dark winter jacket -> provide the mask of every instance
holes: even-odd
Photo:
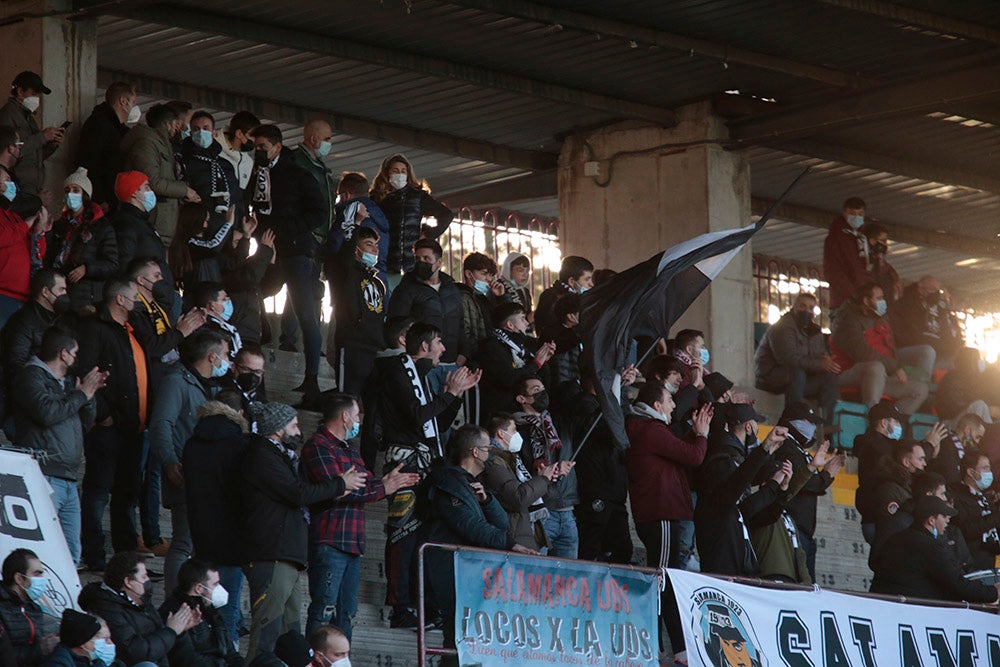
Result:
[[[78,479],[79,471],[83,458],[83,433],[93,422],[96,411],[96,402],[75,387],[75,378],[70,376],[60,380],[54,376],[48,366],[33,356],[17,375],[15,382],[16,391],[9,398],[17,408],[13,410],[19,447],[46,451],[50,456],[39,462],[42,472],[46,475],[74,481]]]
[[[888,375],[894,374],[900,367],[895,357],[896,344],[890,322],[884,318],[870,315],[863,311],[859,303],[854,300],[848,300],[838,309],[832,323],[831,346],[834,358],[841,368],[846,370],[858,363],[872,361],[881,361]]]
[[[665,422],[651,415],[652,409],[640,403],[635,405],[625,423],[630,445],[625,455],[629,482],[629,495],[634,521],[641,522],[671,520],[693,520],[694,510],[688,478],[690,472],[703,462],[708,443],[704,437],[692,435],[685,441],[676,437]]]
[[[234,311],[229,323],[236,327],[244,343],[251,342],[257,344],[261,343],[263,307],[261,288],[261,283],[275,253],[268,247],[259,245],[253,255],[249,257],[249,239],[243,238],[233,253],[233,260],[222,264],[222,281],[233,304]]]
[[[199,420],[191,437],[184,446],[182,457],[189,520],[195,556],[218,565],[241,565],[243,555],[241,473],[242,460],[246,450],[248,426],[246,420],[236,412],[222,403],[210,401],[199,408]]]
[[[473,358],[478,351],[481,343],[486,340],[493,328],[492,311],[497,304],[508,302],[510,298],[505,295],[501,297],[496,297],[491,293],[483,295],[476,292],[463,283],[456,284],[461,295],[462,313],[462,335],[459,341],[459,353],[469,358]]]
[[[960,482],[951,486],[949,492],[955,508],[959,513],[952,520],[962,531],[972,556],[973,570],[993,569],[996,555],[1000,553],[1000,514],[987,497],[978,491],[974,492],[965,484]]]
[[[424,533],[426,541],[474,546],[500,550],[512,548],[515,543],[508,530],[509,523],[508,516],[493,493],[487,490],[487,500],[481,503],[469,485],[478,480],[458,466],[440,466],[431,470],[422,488],[426,495],[427,511]]]
[[[330,215],[319,186],[311,174],[293,162],[289,153],[284,148],[270,171],[270,213],[263,213],[253,196],[256,188],[259,168],[255,168],[246,192],[246,201],[255,207],[260,225],[254,234],[258,236],[268,229],[274,230],[276,250],[279,258],[303,255],[315,256],[318,246],[314,233],[329,225]]]
[[[985,374],[979,373],[977,369],[968,369],[957,368],[948,372],[941,380],[934,395],[934,410],[941,420],[955,420],[973,402],[977,400],[984,400],[989,404],[990,384]]]
[[[779,496],[780,490],[774,480],[767,480],[756,492],[750,493],[750,486],[762,470],[773,464],[773,458],[760,446],[747,453],[740,442],[729,432],[720,432],[710,445],[704,461],[696,474],[696,489],[699,499],[694,514],[698,552],[701,559],[701,570],[708,573],[754,576],[758,573],[758,564],[746,534],[745,523],[750,521],[755,514],[771,505]]]
[[[538,549],[547,545],[545,540],[538,541],[539,533],[544,538],[544,529],[529,520],[531,512],[542,508],[542,505],[533,506],[535,502],[542,498],[548,491],[550,484],[548,479],[541,475],[535,475],[523,483],[516,473],[515,454],[494,445],[490,450],[491,456],[481,477],[484,487],[494,494],[509,517],[509,535],[516,543],[531,549]]]
[[[170,285],[174,285],[175,279],[167,262],[166,249],[158,232],[153,228],[151,215],[128,203],[120,203],[112,218],[112,222],[117,240],[118,262],[119,269],[124,269],[132,259],[150,257],[157,260],[164,278]],[[169,310],[172,304],[164,302],[163,306]]]
[[[288,455],[283,445],[278,445],[259,435],[249,435],[249,443],[242,464],[243,523],[245,540],[244,563],[259,561],[285,561],[301,570],[306,568],[308,526],[302,508],[338,498],[346,491],[344,481],[340,476],[314,483],[302,482],[296,471],[296,465]]]
[[[989,603],[997,600],[997,588],[965,579],[956,565],[950,561],[942,543],[921,526],[914,525],[889,538],[875,558],[874,566],[875,576],[870,590],[875,593],[930,599]]]
[[[221,156],[222,146],[214,140],[207,148],[200,148],[189,136],[181,144],[183,163],[187,184],[200,196],[202,203],[209,211],[209,235],[213,236],[225,224],[228,206],[234,207],[234,220],[241,221],[248,213],[233,163]],[[219,192],[228,192],[228,201],[224,195],[211,196]],[[218,186],[225,186],[225,191]]]
[[[438,225],[425,229],[426,238],[436,239],[445,233],[454,217],[453,212],[433,198],[426,190],[407,186],[401,189],[393,191],[377,202],[389,223],[389,248],[386,260],[387,270],[390,274],[406,273],[412,270],[414,264],[413,245],[421,236],[421,220],[425,217],[435,217]]]
[[[179,200],[187,194],[188,184],[178,178],[174,147],[165,127],[153,128],[141,123],[132,127],[121,142],[121,151],[123,155],[123,170],[133,170],[141,172],[149,178],[149,186],[157,196],[157,205],[148,213],[150,227],[171,239],[177,224]]]
[[[100,422],[112,416],[115,428],[123,432],[138,433],[144,425],[139,423],[139,393],[136,367],[128,332],[125,327],[113,320],[106,306],[102,305],[95,316],[81,319],[78,326],[79,351],[77,365],[81,368],[91,369],[96,366],[101,370],[110,372],[106,386],[98,391],[96,397],[97,411],[95,421]],[[147,403],[147,412],[151,406]]]
[[[103,297],[103,287],[108,280],[118,274],[120,269],[116,236],[113,227],[98,204],[91,202],[92,220],[88,223],[73,224],[70,213],[66,211],[54,224],[48,238],[44,266],[57,270],[64,275],[81,266],[85,266],[85,276],[75,283],[67,282],[67,292],[71,301],[71,308],[77,312],[87,306],[92,306],[101,302]],[[59,259],[68,244],[69,248],[64,259]]]
[[[867,243],[863,235],[849,226],[843,214],[832,223],[824,243],[823,262],[823,273],[830,286],[830,307],[834,310],[847,300],[853,297],[857,289],[872,279],[868,272]]]
[[[556,281],[553,285],[543,291],[539,298],[534,317],[534,327],[536,331],[546,330],[561,324],[555,316],[554,309],[555,304],[563,295],[574,293],[566,284],[560,281]]]
[[[170,667],[241,667],[246,663],[233,646],[233,639],[228,636],[226,626],[218,610],[198,597],[182,595],[179,591],[174,591],[159,608],[160,617],[165,622],[169,615],[177,611],[185,604],[193,608],[200,608],[202,615],[202,623],[179,635],[173,648],[169,653]]]
[[[833,477],[825,471],[810,473],[809,479],[795,495],[786,502],[786,511],[792,518],[801,533],[810,538],[815,534],[817,518],[817,500],[819,496],[825,495],[827,489],[833,483]],[[780,462],[786,460],[791,462],[795,471],[807,469],[812,457],[800,447],[789,437],[775,453],[774,458]]]
[[[890,537],[912,526],[913,522],[913,498],[903,503],[895,514],[885,517],[876,523],[875,536],[871,544],[868,562],[870,569],[874,570],[882,549]],[[952,522],[945,529],[943,534],[937,538],[945,548],[948,559],[964,574],[973,571],[972,557],[966,541],[958,525]]]
[[[543,343],[551,341],[555,343],[556,349],[547,369],[551,386],[558,388],[562,384],[566,382],[578,382],[580,378],[580,366],[579,361],[582,350],[582,344],[577,327],[568,327],[561,324],[556,327],[550,327],[539,332],[538,340]]]
[[[97,659],[91,660],[89,658],[72,653],[71,648],[61,643],[56,646],[52,653],[41,662],[41,667],[109,667],[102,661]],[[122,664],[116,660],[116,665]]]
[[[84,586],[79,597],[80,606],[87,612],[100,617],[106,621],[116,648],[116,658],[129,665],[145,661],[153,662],[160,667],[168,667],[168,654],[175,646],[178,636],[173,630],[165,626],[156,609],[148,602],[141,606],[137,605],[124,595],[117,592],[100,582],[93,582]]]
[[[855,438],[853,450],[858,459],[858,480],[859,486],[856,493],[856,508],[861,513],[861,523],[876,523],[876,507],[877,489],[880,478],[879,472],[880,460],[891,455],[894,441],[886,436],[874,430],[870,430]]]
[[[912,498],[912,494],[910,490],[911,473],[901,465],[887,456],[882,459],[879,464],[879,479],[875,491],[875,500],[874,507],[876,524],[890,515],[894,514],[904,502]]]
[[[0,620],[6,632],[17,656],[17,665],[22,666],[38,665],[43,659],[40,640],[43,634],[43,612],[37,604],[31,601],[23,601],[7,586],[0,583]]]
[[[534,356],[538,346],[538,340],[515,332],[505,332],[506,336],[521,350],[516,356],[511,347],[499,338],[495,331],[491,328],[489,334],[480,344],[474,357],[483,371],[483,377],[479,385],[481,408],[480,412],[485,421],[497,411],[510,411],[514,409],[514,388],[520,382],[529,378],[538,377],[542,367],[535,361]]]
[[[788,312],[768,329],[755,353],[755,367],[756,387],[767,391],[782,392],[791,380],[790,369],[801,369],[809,373],[818,373],[823,371],[823,357],[827,352],[825,338],[819,326],[812,322],[804,328],[795,323],[794,312]]]
[[[338,348],[360,349],[373,353],[384,348],[385,294],[386,288],[374,271],[353,257],[346,259],[345,271],[342,276],[342,280],[335,283],[336,325],[336,343]]]
[[[590,506],[595,500],[624,507],[628,490],[628,485],[625,459],[626,451],[618,447],[605,421],[602,417],[588,439],[580,448],[574,470],[580,506]],[[602,415],[601,408],[595,396],[588,394],[581,394],[573,407],[570,417],[570,428],[573,443],[579,443],[597,418]]]
[[[168,328],[161,333],[157,333],[157,325],[155,317],[158,313],[153,302],[148,301],[139,293],[135,308],[129,315],[129,323],[133,330],[133,334],[142,347],[149,362],[150,388],[154,395],[158,392],[162,380],[179,362],[179,346],[185,338],[170,320],[170,309],[160,304]]]
[[[12,381],[17,371],[37,352],[45,330],[60,323],[62,317],[40,305],[36,300],[30,300],[10,317],[0,333],[0,354],[8,383]]]
[[[432,419],[436,420],[439,433],[444,433],[450,426],[462,405],[461,399],[450,393],[433,394],[425,377],[431,368],[429,359],[416,360],[415,365],[424,388],[424,395],[431,398],[426,405],[421,405],[415,393],[404,362],[405,354],[401,354],[385,366],[378,398],[378,411],[381,422],[383,442],[387,445],[413,445],[423,442],[437,452],[438,444],[424,435],[423,424]]]
[[[365,206],[368,216],[357,226],[366,227],[377,231],[379,235],[378,248],[378,259],[375,266],[379,279],[388,286],[388,278],[386,261],[390,245],[390,232],[389,223],[384,213],[370,197],[358,197],[350,200],[341,200],[335,207],[334,219],[325,246],[326,269],[329,274],[336,263],[340,261],[341,253],[352,250],[349,242],[353,237],[355,222],[345,220],[345,213],[350,204],[356,201]]]
[[[20,157],[15,168],[15,172],[19,186],[29,193],[38,194],[43,188],[45,172],[44,162],[59,148],[59,143],[47,142],[41,129],[36,122],[36,116],[25,108],[22,103],[11,97],[0,109],[0,124],[16,130],[20,140],[23,144],[20,149]]]
[[[334,203],[336,199],[336,190],[333,174],[323,161],[309,152],[305,146],[300,144],[297,148],[288,150],[288,156],[292,162],[310,174],[315,180],[322,196],[325,208],[325,223],[313,232],[317,242],[320,246],[324,246],[327,240],[330,226],[334,215]]]
[[[912,283],[904,289],[903,293],[892,313],[892,323],[899,347],[930,345],[942,356],[955,354],[964,344],[961,328],[950,307],[940,294],[934,294],[927,298],[920,296],[919,283]]]
[[[121,142],[129,128],[119,120],[117,113],[106,101],[96,106],[81,128],[78,159],[79,165],[86,168],[93,187],[92,200],[100,204],[110,204],[117,201],[114,192],[114,185],[117,174],[122,171]]]
[[[429,285],[418,280],[410,273],[404,275],[398,287],[393,291],[388,310],[388,320],[404,317],[411,317],[415,320],[437,327],[442,333],[441,339],[446,349],[441,358],[441,363],[453,363],[458,355],[462,331],[462,299],[456,283],[447,273],[439,272],[441,286],[436,290]]]

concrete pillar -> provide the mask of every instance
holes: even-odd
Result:
[[[723,120],[712,113],[710,103],[682,107],[678,113],[679,124],[670,130],[638,122],[624,122],[566,139],[559,160],[560,235],[563,253],[587,256],[597,267],[623,270],[679,242],[707,232],[744,226],[751,221],[749,165],[742,153],[723,150],[715,141],[728,137]],[[721,370],[739,386],[748,387],[753,385],[753,289],[750,248],[746,248],[696,301],[674,329],[693,328],[704,330],[712,356],[711,368]],[[678,146],[691,142],[708,142],[692,146]]]
[[[47,15],[41,18],[28,18],[0,26],[0,43],[4,44],[4,57],[0,71],[0,87],[7,87],[19,71],[36,71],[53,93],[44,96],[36,118],[40,127],[59,126],[66,121],[72,122],[63,145],[46,162],[46,188],[55,194],[53,208],[57,211],[61,206],[62,181],[75,167],[80,128],[95,104],[97,75],[97,20],[68,20],[62,12],[68,14],[72,8],[71,0],[20,2],[29,16]]]

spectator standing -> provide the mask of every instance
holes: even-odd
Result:
[[[312,176],[293,162],[283,149],[281,131],[276,125],[262,125],[251,132],[255,147],[255,172],[250,188],[250,202],[264,230],[273,230],[278,260],[277,269],[288,289],[288,297],[302,331],[305,355],[305,369],[302,408],[315,409],[319,406],[318,374],[321,348],[320,316],[319,307],[322,296],[319,292],[320,264],[317,258],[318,245],[314,234],[329,223],[329,215],[321,190]]]
[[[183,634],[195,627],[201,622],[200,610],[183,605],[163,621],[151,603],[151,585],[144,559],[135,551],[123,551],[115,554],[108,563],[102,582],[95,581],[85,585],[79,596],[80,606],[86,611],[105,620],[109,628],[116,650],[117,659],[130,666],[139,663],[152,663],[160,667],[168,667],[168,655]]]
[[[145,125],[137,124],[126,134],[121,143],[121,151],[124,157],[122,166],[125,171],[138,171],[145,175],[159,205],[155,208],[147,206],[146,211],[149,215],[148,223],[163,239],[168,246],[177,225],[178,200],[198,202],[202,199],[192,188],[178,178],[172,140],[181,132],[182,123],[175,111],[165,104],[151,106],[147,113]],[[126,201],[117,190],[116,180],[116,193],[120,201]]]
[[[198,421],[181,454],[182,469],[193,552],[197,558],[213,563],[219,572],[220,584],[230,593],[226,604],[219,608],[230,638],[235,641],[238,636],[243,575],[241,567],[244,551],[243,543],[240,469],[247,445],[248,422],[240,409],[239,395],[233,391],[224,391],[198,408]]]
[[[939,453],[928,464],[928,470],[940,474],[949,486],[961,481],[961,460],[966,449],[977,449],[986,433],[986,423],[976,414],[968,413],[959,418],[953,430],[949,430],[941,440]]]
[[[672,355],[684,365],[685,371],[681,379],[681,390],[691,384],[700,392],[705,388],[704,377],[709,374],[707,367],[710,360],[710,352],[706,345],[703,332],[691,329],[685,329],[678,332],[675,338]]]
[[[157,389],[149,426],[150,449],[162,465],[165,479],[162,490],[163,505],[171,510],[172,536],[164,567],[166,589],[172,591],[176,586],[178,569],[192,554],[191,536],[184,487],[183,468],[181,462],[184,446],[193,433],[197,420],[198,409],[219,392],[219,380],[228,376],[230,367],[228,343],[222,336],[208,330],[193,336],[182,345],[180,364],[164,377]]]
[[[61,618],[59,632],[59,643],[53,652],[41,663],[43,667],[108,667],[116,661],[116,647],[112,640],[108,626],[103,620],[89,614],[79,612],[72,608],[66,608]]]
[[[418,239],[436,240],[445,233],[454,216],[453,212],[430,195],[426,182],[418,180],[409,161],[402,155],[396,154],[384,159],[371,187],[370,196],[384,213],[389,223],[389,250],[386,261],[389,278],[388,291],[394,291],[400,280],[400,276],[414,268],[415,258],[412,251]],[[437,225],[433,227],[422,227],[422,218],[435,217]]]
[[[487,420],[493,413],[511,409],[513,391],[520,382],[529,378],[537,377],[554,354],[556,344],[550,343],[540,345],[538,340],[527,335],[528,323],[523,307],[515,303],[503,303],[494,309],[492,322],[495,326],[490,328],[488,336],[481,342],[476,357],[485,374],[480,393],[480,421]]]
[[[844,201],[842,213],[831,225],[824,243],[823,258],[823,274],[830,286],[830,308],[836,317],[835,311],[846,301],[852,298],[861,287],[872,280],[868,272],[869,250],[867,240],[861,230],[865,221],[866,203],[858,197],[851,197]]]
[[[42,609],[36,602],[50,589],[49,579],[45,575],[45,569],[35,552],[21,547],[10,552],[3,561],[0,588],[0,621],[16,654],[18,667],[39,665],[45,656],[52,652],[58,640],[58,636],[46,631],[46,624]]]
[[[384,213],[368,195],[369,183],[364,174],[359,172],[345,172],[341,174],[337,190],[339,200],[335,207],[334,220],[330,230],[324,255],[326,259],[325,272],[328,277],[336,276],[338,270],[336,261],[342,248],[352,237],[353,231],[358,227],[368,227],[378,232],[378,257],[375,267],[378,276],[384,285],[388,285],[388,278],[386,260],[389,250],[389,223]]]
[[[924,369],[933,368],[934,349],[927,345],[897,350],[891,325],[885,317],[887,305],[880,287],[874,283],[866,283],[851,300],[847,301],[839,308],[833,321],[831,343],[834,360],[841,369],[838,380],[841,388],[850,387],[860,390],[862,403],[870,407],[886,394],[896,400],[901,411],[908,413],[917,412],[929,394],[927,384],[909,376],[903,365],[913,365]]]
[[[926,454],[922,445],[911,440],[905,440],[894,444],[891,456],[882,458],[879,463],[878,473],[879,479],[875,491],[875,519],[876,525],[897,512],[901,505],[912,498],[910,486],[913,474],[926,469]]]
[[[863,536],[870,545],[874,538],[877,507],[876,502],[880,460],[891,455],[894,444],[902,438],[903,430],[902,423],[907,419],[894,402],[883,400],[870,408],[868,414],[868,427],[865,433],[856,437],[853,446],[853,452],[858,460],[858,486],[855,505],[861,516],[861,525]]]
[[[41,103],[41,95],[49,95],[51,91],[36,72],[24,71],[18,74],[11,83],[11,96],[7,103],[0,107],[0,125],[14,128],[23,144],[20,148],[20,158],[15,168],[15,172],[19,187],[26,193],[36,195],[41,192],[45,178],[45,161],[54,154],[65,138],[64,128],[51,127],[40,129],[34,117]]]
[[[65,207],[62,214],[55,222],[47,243],[44,266],[55,269],[66,276],[71,308],[74,312],[92,314],[102,299],[104,283],[119,272],[117,242],[113,228],[100,206],[90,198],[93,188],[86,169],[81,167],[64,180],[65,195],[64,199]]]
[[[221,234],[224,238],[232,227],[226,224],[234,220],[241,223],[248,213],[234,165],[222,155],[222,145],[215,139],[215,121],[213,116],[204,110],[192,113],[190,123],[192,135],[181,142],[181,150],[185,176],[190,186],[198,195],[204,207],[209,213],[208,239]]]
[[[175,307],[173,288],[175,281],[169,265],[163,240],[153,225],[151,214],[157,205],[157,197],[151,188],[148,177],[140,171],[128,171],[118,174],[115,183],[115,194],[120,204],[112,217],[112,221],[117,242],[118,256],[118,266],[124,269],[136,258],[151,258],[156,260],[162,272],[162,278],[171,289],[170,299],[160,303],[171,312]],[[161,297],[168,296],[162,292]]]
[[[869,250],[868,263],[868,271],[872,280],[880,285],[886,298],[891,312],[895,303],[901,295],[900,278],[897,272],[887,260],[889,238],[887,229],[882,225],[874,222],[867,222],[862,229],[862,233],[866,238]]]
[[[164,622],[184,606],[197,612],[200,622],[181,634],[168,654],[171,667],[242,667],[245,663],[235,648],[234,636],[230,636],[219,610],[228,603],[229,593],[221,583],[219,572],[203,560],[191,558],[182,564],[178,573],[178,584],[159,608],[159,613]]]
[[[215,137],[221,148],[221,156],[232,164],[238,180],[238,186],[241,191],[246,191],[250,181],[254,166],[254,143],[250,134],[252,130],[261,124],[259,119],[251,112],[243,110],[237,112],[231,117],[225,130],[219,129],[215,130]],[[245,203],[250,204],[245,198]]]
[[[931,346],[935,352],[935,362],[939,368],[953,368],[957,353],[964,345],[962,329],[953,312],[947,292],[938,280],[932,276],[923,276],[920,280],[906,287],[893,312],[893,329],[900,347]]]
[[[336,312],[335,342],[337,350],[338,388],[345,393],[359,393],[372,372],[377,352],[384,347],[383,330],[385,315],[385,286],[376,274],[379,246],[379,235],[375,230],[365,227],[358,227],[348,245],[355,247],[350,257],[343,256],[342,280],[334,281],[335,288],[333,292]]]
[[[573,459],[572,438],[564,427],[562,435],[549,410],[550,397],[545,385],[538,378],[528,377],[513,384],[514,400],[518,410],[514,415],[518,428],[527,447],[525,456],[534,474],[539,474],[551,465],[563,465]],[[544,499],[548,514],[545,520],[545,531],[549,542],[548,555],[573,559],[577,558],[580,552],[580,535],[574,512],[579,500],[576,472],[571,468],[550,485]]]
[[[333,219],[336,196],[332,173],[324,161],[332,148],[332,129],[326,121],[319,119],[308,122],[303,129],[303,140],[296,149],[290,151],[290,158],[292,162],[310,174],[317,182],[325,207],[324,224],[314,229],[313,234],[320,249],[326,245],[331,223]]]
[[[0,328],[4,325],[13,313],[19,309],[29,297],[30,279],[34,269],[39,267],[46,251],[45,236],[51,226],[51,221],[39,198],[26,195],[17,196],[17,187],[5,171],[0,170]]]
[[[578,383],[580,379],[580,366],[579,361],[583,345],[577,330],[580,312],[580,296],[573,294],[568,294],[558,300],[554,308],[554,316],[560,325],[538,332],[539,340],[553,343],[555,347],[550,370],[550,384],[556,388],[565,383]]]
[[[768,329],[755,353],[756,388],[773,393],[784,393],[786,408],[807,398],[816,399],[820,407],[821,415],[826,424],[832,424],[835,403],[839,398],[839,387],[837,375],[842,370],[829,354],[822,329],[814,322],[814,315],[818,307],[818,301],[815,295],[801,292],[796,298],[793,307]]]
[[[370,469],[375,466],[378,452],[384,445],[384,421],[380,412],[380,394],[386,378],[394,373],[400,356],[406,353],[406,333],[413,323],[411,318],[398,318],[387,323],[384,329],[387,343],[386,348],[376,353],[372,372],[364,386],[360,399],[365,408],[367,417],[362,425],[361,440],[361,453],[366,465]]]
[[[252,617],[248,654],[250,661],[259,654],[271,652],[284,629],[298,630],[301,608],[298,580],[308,563],[307,544],[308,529],[304,507],[337,499],[364,486],[365,473],[350,468],[341,475],[315,483],[302,482],[296,471],[299,456],[294,443],[301,438],[295,409],[279,402],[259,405],[256,416],[260,435],[252,435],[242,465],[243,525],[254,529],[245,531],[244,571],[249,585]]]
[[[949,487],[958,514],[956,521],[964,536],[972,556],[973,570],[994,569],[996,555],[1000,554],[1000,512],[997,508],[995,492],[991,490],[993,478],[989,457],[977,449],[967,448],[963,457],[961,468],[961,481]]]
[[[468,254],[463,260],[463,282],[458,285],[462,300],[462,336],[459,342],[459,354],[469,358],[475,356],[481,343],[486,339],[492,328],[492,311],[495,306],[509,301],[502,283],[496,280],[497,267],[493,259],[482,253],[474,252]]]
[[[105,386],[108,374],[92,368],[81,378],[75,378],[70,372],[79,354],[79,344],[69,331],[53,328],[44,332],[37,356],[31,357],[15,378],[17,391],[12,394],[18,446],[45,452],[49,455],[39,462],[53,492],[52,498],[73,562],[78,563],[81,555],[80,536],[81,512],[78,483],[84,450],[84,429],[90,427],[96,414],[95,393]]]
[[[236,354],[232,369],[233,380],[237,390],[241,393],[243,399],[242,409],[249,422],[252,418],[251,406],[255,403],[267,402],[265,379],[266,374],[264,352],[258,345],[250,343],[241,347],[240,352]]]
[[[554,314],[554,307],[557,300],[565,294],[581,294],[594,287],[594,265],[585,258],[577,256],[567,256],[562,259],[558,281],[542,292],[535,310],[534,323],[536,330],[540,331],[551,326],[556,326],[560,323]]]
[[[462,296],[453,278],[442,270],[443,249],[435,240],[421,239],[413,246],[414,264],[413,269],[405,274],[394,291],[388,310],[388,320],[407,318],[430,325],[440,330],[444,351],[441,357],[442,362],[464,365],[468,357],[459,353],[463,322],[462,311]]]
[[[142,113],[136,102],[136,92],[133,84],[116,80],[105,89],[104,101],[96,106],[81,128],[78,161],[80,166],[87,170],[93,183],[92,201],[108,211],[118,204],[114,192],[115,179],[122,166],[120,150],[121,143],[129,129],[127,124],[137,124]]]
[[[353,619],[357,612],[360,575],[360,560],[365,551],[365,504],[378,501],[402,488],[414,487],[421,477],[415,472],[405,473],[397,465],[379,481],[367,470],[358,450],[348,442],[360,433],[361,413],[356,397],[348,394],[336,394],[326,400],[321,427],[303,447],[300,474],[305,483],[319,483],[339,477],[351,469],[364,474],[366,481],[364,486],[338,499],[310,507],[309,546],[309,588],[311,601],[308,609],[306,635],[311,636],[321,625],[329,623],[337,627],[350,640],[352,635]]]
[[[10,181],[15,182],[15,188],[17,178],[14,172],[17,163],[20,158],[23,145],[18,133],[14,128],[0,124],[0,172],[4,172]]]
[[[102,519],[110,495],[112,544],[115,552],[135,550],[138,538],[134,510],[139,497],[141,472],[142,433],[146,426],[149,408],[149,368],[147,358],[128,321],[129,314],[140,300],[135,283],[112,279],[105,288],[104,303],[96,316],[82,319],[78,328],[79,353],[76,361],[80,368],[96,368],[109,373],[106,385],[97,392],[95,424],[85,436],[85,455],[88,462],[83,479],[82,508],[82,557],[85,565],[94,570],[103,569],[105,558]]]
[[[533,302],[533,296],[531,286],[531,265],[529,257],[519,252],[509,252],[505,258],[501,267],[499,280],[504,284],[506,292],[512,300],[522,306],[530,324],[534,321]]]
[[[229,348],[230,358],[234,358],[242,347],[242,339],[237,328],[230,323],[234,313],[234,305],[224,287],[221,283],[209,282],[201,282],[191,287],[192,296],[191,303],[193,307],[202,311],[206,317],[203,329],[216,333],[227,341]]]

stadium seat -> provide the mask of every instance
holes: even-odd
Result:
[[[922,440],[924,437],[939,420],[935,415],[920,413],[915,413],[910,416],[909,421],[910,437],[914,440]]]
[[[855,437],[865,432],[867,428],[867,418],[868,408],[864,404],[846,401],[838,401],[835,405],[833,419],[833,425],[840,429],[831,438],[831,445],[841,450],[852,450]]]

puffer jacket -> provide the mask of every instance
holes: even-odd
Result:
[[[93,110],[82,126],[78,156],[79,165],[88,169],[88,175],[93,185],[93,200],[99,204],[110,204],[115,201],[114,184],[116,176],[121,170],[120,145],[129,128],[121,121],[112,107],[106,102],[100,102]]]
[[[40,468],[45,475],[76,481],[83,458],[83,433],[93,422],[96,415],[96,402],[74,387],[75,381],[73,377],[67,377],[62,380],[57,379],[46,364],[33,356],[21,370],[15,381],[16,390],[11,397],[18,409],[13,410],[19,446],[46,451],[50,456],[40,463]]]
[[[71,301],[71,308],[75,311],[102,302],[104,284],[119,272],[118,255],[116,234],[100,206],[91,202],[92,221],[75,225],[70,212],[66,211],[54,224],[48,239],[44,263],[46,267],[55,269],[66,275],[82,265],[86,270],[84,277],[75,283],[67,282],[67,292]],[[69,248],[64,259],[59,261],[60,256],[68,244]]]
[[[537,539],[545,536],[544,529],[536,530],[536,524],[530,520],[530,513],[535,509],[543,509],[541,504],[533,508],[534,503],[543,497],[548,491],[550,484],[548,479],[541,475],[536,475],[522,483],[516,472],[515,454],[494,445],[490,451],[491,456],[481,477],[485,487],[494,493],[509,518],[509,535],[518,544],[531,549],[537,549],[548,545]]]
[[[441,330],[441,339],[446,348],[441,357],[441,363],[454,363],[459,352],[463,324],[462,309],[462,296],[453,278],[444,272],[439,272],[441,284],[437,290],[408,273],[404,275],[389,301],[387,321],[403,317],[411,317],[417,321],[432,325]]]
[[[233,163],[221,155],[222,147],[216,140],[206,148],[195,145],[190,136],[181,143],[184,167],[187,183],[200,195],[203,205],[210,211],[209,236],[214,236],[224,224],[227,217],[227,206],[234,206],[234,220],[240,221],[248,214],[243,198],[243,193]],[[222,195],[213,196],[213,193],[228,192],[228,199]]]
[[[783,391],[791,379],[789,369],[801,369],[809,373],[817,373],[823,371],[823,356],[828,352],[822,331],[818,325],[811,323],[804,328],[797,325],[791,311],[784,315],[768,329],[755,353],[755,375],[757,388],[767,391]]]
[[[13,381],[17,370],[25,364],[31,356],[37,353],[44,331],[49,328],[61,324],[64,318],[45,308],[33,299],[26,303],[10,317],[0,332],[0,357],[5,371],[9,373],[7,381]]]
[[[219,611],[198,597],[183,595],[175,590],[159,608],[159,614],[164,621],[184,604],[200,608],[203,622],[178,636],[176,643],[169,653],[170,667],[242,667],[244,660],[234,648],[232,639],[228,637],[227,629]]]
[[[7,586],[0,584],[0,620],[16,653],[18,666],[39,665],[43,658],[40,641],[43,631],[43,612],[37,604],[31,601],[22,601],[18,595]]]
[[[132,259],[148,257],[156,259],[162,272],[164,279],[172,286],[175,280],[167,260],[165,242],[153,225],[153,219],[150,214],[128,203],[120,203],[112,218],[117,243],[118,266],[124,269]],[[172,304],[162,304],[169,310]]]
[[[144,173],[149,179],[149,186],[157,196],[157,205],[149,214],[149,223],[168,243],[173,236],[177,224],[178,208],[178,201],[187,195],[187,184],[176,177],[176,166],[173,147],[165,127],[155,129],[143,124],[135,125],[126,135],[121,142],[121,151],[124,157],[123,170],[127,171],[134,170]]]
[[[168,667],[168,654],[175,646],[178,636],[173,630],[165,626],[155,608],[148,602],[141,606],[135,604],[131,600],[100,582],[93,582],[84,586],[79,596],[80,606],[87,612],[105,620],[109,628],[112,640],[115,644],[117,658],[129,666],[145,661],[154,663],[161,667]]]
[[[425,237],[435,239],[444,234],[454,217],[454,212],[436,200],[425,190],[421,188],[415,189],[407,186],[401,189],[393,191],[377,202],[388,220],[390,242],[386,264],[389,275],[409,272],[414,267],[413,245],[421,236],[421,220],[425,217],[434,217],[437,221],[437,227],[427,227]]]

